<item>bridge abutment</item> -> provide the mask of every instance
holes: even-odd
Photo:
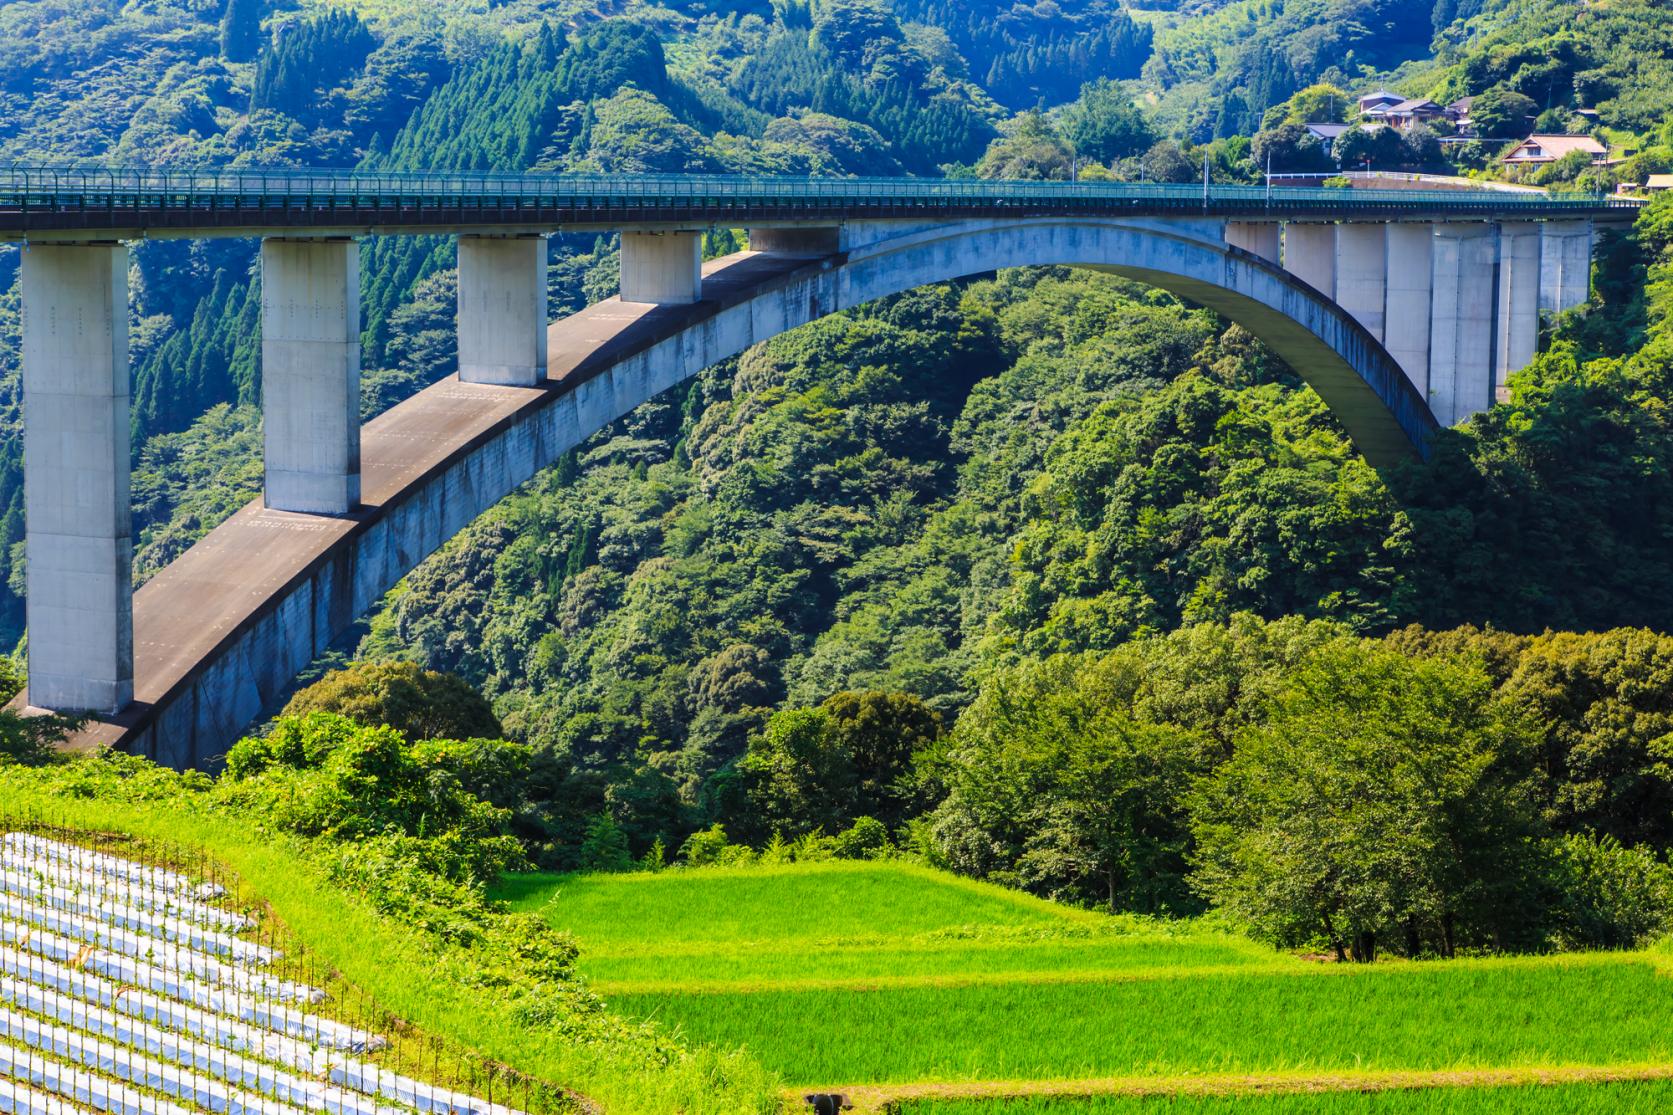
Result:
[[[360,295],[358,246],[350,239],[305,240],[269,238],[262,243],[262,368],[265,445],[265,505],[274,510],[339,515],[353,510],[360,502]]]
[[[514,237],[460,236],[458,240],[458,294],[457,327],[459,379],[463,382],[531,387],[545,380],[548,372],[547,315],[547,240],[541,236]]]
[[[133,700],[133,653],[127,249],[117,244],[32,244],[22,257],[23,363],[29,702],[44,709],[114,712]]]
[[[623,232],[620,237],[621,299],[625,302],[661,304],[690,304],[700,300],[702,287],[702,234],[695,231],[669,231],[665,232]]]

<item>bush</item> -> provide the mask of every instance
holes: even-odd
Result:
[[[831,851],[835,857],[845,859],[878,859],[887,857],[893,850],[886,827],[879,821],[870,817],[860,817],[848,830],[831,837]]]
[[[461,678],[403,662],[363,662],[332,673],[295,694],[282,712],[286,716],[301,716],[314,712],[337,713],[363,725],[392,727],[410,740],[496,738],[503,736],[503,729],[486,700]]]
[[[1673,919],[1673,870],[1644,847],[1627,847],[1611,836],[1574,835],[1552,842],[1551,880],[1557,896],[1552,908],[1555,942],[1561,948],[1634,948],[1666,930]]]

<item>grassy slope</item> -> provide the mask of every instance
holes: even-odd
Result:
[[[35,816],[59,825],[132,833],[203,851],[233,871],[267,900],[281,921],[323,962],[334,967],[387,1010],[426,1031],[448,1037],[522,1071],[583,1093],[609,1115],[680,1113],[684,1115],[726,1115],[767,1110],[774,1102],[776,1083],[745,1058],[705,1049],[682,1058],[673,1048],[655,1065],[608,1047],[577,1043],[559,1029],[519,1021],[486,990],[436,978],[429,939],[381,916],[295,861],[285,842],[216,817],[175,810],[125,805],[106,800],[40,796],[19,781],[0,785],[0,815]]]
[[[1460,1070],[1600,1065],[1639,1068],[1673,1060],[1673,984],[1658,972],[1656,955],[1628,954],[1379,965],[1367,970],[1308,964],[1202,928],[1177,929],[1075,911],[919,868],[885,864],[833,864],[607,877],[527,877],[511,882],[506,897],[575,932],[583,944],[583,966],[617,1010],[666,1023],[698,1041],[741,1045],[791,1082],[804,1085],[1112,1078],[1174,1080],[1245,1074],[1290,1078],[1380,1072],[1451,1073]]]
[[[1167,969],[1215,969],[1296,964],[1240,938],[1209,931],[1173,928],[1135,919],[1110,918],[1049,903],[1016,892],[909,865],[849,862],[772,868],[726,869],[624,876],[526,876],[508,881],[501,893],[516,909],[541,910],[556,924],[575,933],[583,948],[583,967],[598,988],[611,996],[689,991],[850,990],[861,987],[1013,982],[1034,979],[1085,980]]]

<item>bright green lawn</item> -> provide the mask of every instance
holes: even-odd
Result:
[[[1021,894],[909,865],[850,862],[782,867],[605,876],[518,876],[505,883],[497,894],[520,909],[537,910],[579,937],[584,970],[607,990],[633,984],[738,985],[903,979],[1014,979],[1031,971],[1061,978],[1248,965],[1291,966],[1297,963],[1231,935],[1108,917],[1047,903]]]
[[[1271,1096],[1045,1099],[1021,1100],[933,1101],[906,1103],[894,1110],[900,1115],[1644,1115],[1673,1111],[1673,1082],[1425,1089],[1362,1093],[1342,1092]]]
[[[853,1083],[924,1080],[1063,1078],[1239,1072],[1534,1066],[1663,1062],[1673,1057],[1673,984],[1643,959],[1491,961],[1388,965],[1366,970],[1202,975],[1122,982],[735,994],[611,994],[611,1005],[630,1016],[656,1018],[697,1040],[739,1044],[792,1082]]]
[[[1188,924],[1172,926],[1073,910],[914,866],[847,863],[619,876],[526,877],[512,881],[501,896],[577,933],[583,965],[614,1008],[632,1017],[657,1019],[696,1041],[743,1048],[792,1084],[831,1085],[923,1081],[1069,1079],[1102,1077],[1649,1064],[1673,1059],[1673,984],[1642,954],[1342,966],[1320,965],[1276,954],[1246,940]]]
[[[729,945],[768,941],[784,944],[842,937],[889,937],[977,925],[1044,927],[1084,921],[1085,915],[1015,893],[904,865],[841,862],[773,868],[717,869],[646,874],[576,876],[526,875],[509,879],[499,894],[520,909],[543,909],[551,902],[553,919],[596,948],[722,942]]]

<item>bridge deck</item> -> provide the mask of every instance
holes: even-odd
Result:
[[[136,170],[112,168],[0,168],[0,240],[48,237],[241,236],[300,231],[417,233],[482,229],[617,229],[625,227],[821,223],[860,219],[1049,216],[1198,216],[1327,220],[1390,220],[1583,218],[1630,219],[1639,202],[1600,195],[1453,190],[1347,189],[1145,183],[996,181],[892,178],[826,179],[730,176],[554,176],[433,173]]]
[[[550,376],[545,386],[524,388],[459,383],[455,375],[433,385],[365,424],[362,436],[362,508],[347,517],[330,517],[274,511],[253,500],[142,586],[134,596],[135,702],[116,716],[93,719],[68,744],[77,751],[122,743],[191,682],[192,677],[314,569],[348,551],[352,539],[429,478],[491,436],[521,412],[538,407],[643,347],[744,297],[754,289],[808,266],[810,257],[743,253],[705,265],[704,301],[688,306],[655,306],[608,299],[549,326]],[[13,706],[27,705],[27,692]]]

